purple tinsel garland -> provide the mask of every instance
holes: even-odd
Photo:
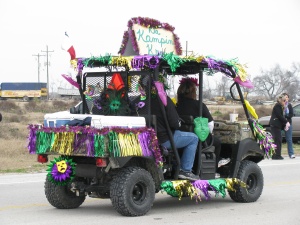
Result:
[[[143,56],[134,56],[134,57],[131,62],[131,64],[132,68],[137,69],[143,69],[144,67],[148,67],[152,69],[154,69],[159,65],[161,56],[155,56],[145,55]]]
[[[28,149],[30,154],[35,154],[36,150],[36,131],[38,130],[38,126],[30,125],[28,127],[30,131],[29,133],[28,140]]]
[[[209,68],[215,70],[216,70],[230,76],[234,78],[236,75],[231,73],[231,71],[226,68],[227,64],[224,62],[220,60],[218,60],[218,61],[212,58],[204,58],[204,60],[203,61],[207,63]]]
[[[209,192],[208,192],[211,187],[210,186],[210,185],[207,180],[197,180],[191,184],[196,188],[197,188],[202,191],[202,192],[204,195],[207,201],[210,197]]]
[[[77,61],[77,68],[79,72],[83,70],[84,66],[83,61],[85,60],[82,58],[78,58]]]
[[[153,155],[149,149],[148,147],[149,145],[150,140],[150,136],[149,132],[143,132],[139,134],[138,137],[142,150],[143,157],[144,156],[151,156]]]

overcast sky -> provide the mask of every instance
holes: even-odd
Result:
[[[50,63],[49,72],[50,83],[54,81],[58,84],[62,79],[61,75],[69,70],[69,54],[61,49],[64,34],[66,30],[72,41],[78,57],[100,56],[109,53],[116,56],[120,47],[124,31],[127,30],[127,21],[133,17],[150,17],[169,24],[175,27],[175,32],[179,37],[184,50],[188,41],[188,50],[192,50],[201,55],[211,55],[217,58],[224,59],[238,58],[241,64],[247,64],[249,74],[253,76],[259,74],[260,68],[269,69],[277,63],[288,70],[293,62],[300,62],[300,0],[197,0],[174,1],[162,0],[140,1],[131,0],[123,1],[111,1],[89,0],[80,1],[58,0],[0,0],[0,59],[1,69],[0,82],[38,82],[38,68],[37,57],[32,55],[45,55],[46,45],[48,45]],[[44,64],[46,57],[41,57],[40,80],[45,82],[47,78]]]

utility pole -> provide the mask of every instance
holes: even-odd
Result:
[[[40,58],[41,56],[45,56],[46,55],[41,55],[38,53],[37,55],[33,55],[31,56],[36,56],[38,60],[38,83],[40,83]]]
[[[48,45],[46,45],[46,51],[40,51],[42,52],[46,52],[47,69],[47,100],[49,100],[49,62],[48,58],[49,52],[54,52],[53,50],[51,51],[48,50]]]

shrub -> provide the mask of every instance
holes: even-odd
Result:
[[[58,100],[54,100],[53,102],[52,100],[52,104],[56,109],[60,110],[64,110],[69,107],[69,102],[62,101]]]
[[[32,112],[37,111],[37,103],[34,101],[29,101],[31,102],[27,102],[24,106],[24,107],[26,110],[27,111]]]
[[[246,119],[246,115],[243,108],[238,108],[236,111],[237,115],[238,113],[238,118],[239,120],[243,120]]]
[[[269,116],[270,116],[272,112],[272,108],[270,107],[264,106],[260,106],[256,108],[256,112],[258,116],[258,117]]]
[[[18,123],[22,121],[22,119],[19,115],[15,115],[14,114],[10,115],[7,119],[7,121],[11,123],[12,122],[17,122]]]
[[[16,111],[14,112],[18,111],[22,111],[21,110],[20,106],[15,103],[16,102],[10,101],[1,101],[0,104],[0,110],[4,112],[11,112]]]

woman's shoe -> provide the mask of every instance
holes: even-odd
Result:
[[[221,159],[218,163],[218,168],[227,164],[232,160],[229,158],[225,158],[227,159]]]
[[[284,158],[280,155],[275,155],[275,153],[272,157],[273,160],[283,160]]]

